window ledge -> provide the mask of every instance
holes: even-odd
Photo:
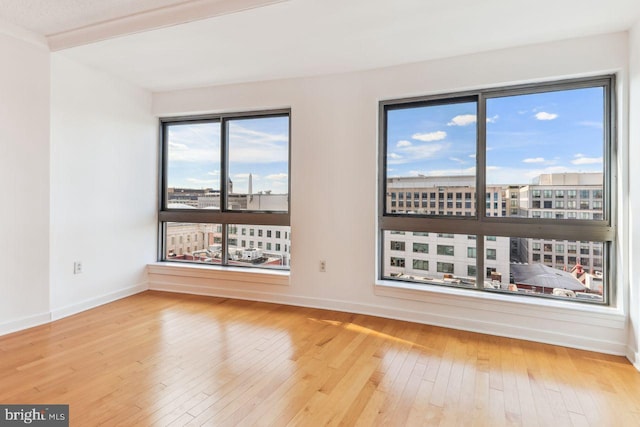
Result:
[[[624,330],[626,321],[625,313],[620,308],[542,298],[512,295],[469,289],[461,289],[435,285],[421,284],[416,284],[386,280],[377,280],[374,287],[376,295],[387,297],[407,299],[466,308],[472,310],[493,311],[503,313],[567,321],[583,322],[587,324],[611,327]]]
[[[157,262],[148,264],[148,271],[150,275],[175,276],[189,278],[212,279],[222,280],[232,282],[258,283],[266,285],[276,285],[289,286],[290,271],[280,270],[274,270],[258,268],[250,268],[230,267],[169,262]]]

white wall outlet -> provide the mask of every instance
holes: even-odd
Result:
[[[326,261],[322,260],[321,259],[319,268],[320,272],[326,272]]]
[[[81,261],[77,261],[75,262],[74,263],[74,274],[81,274],[82,272],[82,263]]]

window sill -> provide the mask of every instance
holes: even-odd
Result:
[[[289,286],[290,271],[264,269],[258,268],[245,268],[216,266],[169,262],[157,262],[148,265],[148,271],[150,275],[157,275],[165,277],[169,276],[198,279],[213,279],[228,282],[240,282],[252,284]]]
[[[473,310],[489,311],[539,318],[543,317],[552,320],[577,322],[589,325],[611,327],[617,329],[624,329],[626,321],[624,312],[620,308],[542,298],[512,295],[467,289],[461,289],[435,285],[406,283],[387,280],[376,280],[374,288],[375,294],[379,296],[405,299],[451,306]]]

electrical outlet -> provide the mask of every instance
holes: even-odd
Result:
[[[75,262],[74,263],[74,274],[81,274],[82,272],[82,263],[81,261],[77,261]]]
[[[321,259],[319,268],[320,272],[326,272],[326,261],[322,260]]]

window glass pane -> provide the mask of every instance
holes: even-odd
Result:
[[[167,153],[166,180],[166,207],[170,209],[209,208],[219,209],[220,192],[220,122],[200,122],[202,123],[178,124],[166,124],[166,130],[165,141]]]
[[[594,87],[493,98],[487,99],[487,150],[486,154],[487,186],[500,185],[512,200],[517,200],[517,207],[502,212],[493,209],[486,211],[489,216],[509,216],[556,219],[602,219],[601,215],[593,215],[597,211],[601,213],[592,203],[596,195],[602,196],[604,170],[603,163],[605,145],[604,122],[604,87]]]
[[[604,258],[603,253],[604,243],[588,241],[582,242],[574,242],[566,240],[540,239],[512,237],[509,269],[501,271],[487,271],[484,284],[486,289],[495,289],[527,295],[543,295],[595,302],[603,302],[604,286]],[[502,257],[499,248],[496,253],[496,259]],[[486,249],[488,256],[490,248]]]
[[[387,110],[387,200],[386,211],[395,213],[429,215],[475,215],[476,133],[476,102],[460,102],[454,103]],[[392,196],[394,192],[405,193],[405,198],[413,197],[414,203],[392,206]],[[473,192],[473,199],[465,197],[469,203],[462,203],[462,193],[471,196]]]
[[[218,224],[190,223],[165,223],[165,249],[164,260],[171,261],[183,261],[214,264],[220,264],[222,255],[222,227]]]
[[[408,232],[403,235],[389,231],[384,231],[385,244],[383,273],[385,278],[421,283],[442,284],[467,287],[474,287],[476,282],[475,240],[470,240],[467,235],[445,235],[450,237],[440,237],[435,233],[420,235]],[[391,249],[391,242],[398,243],[402,242],[408,250],[401,253]],[[504,253],[508,255],[508,238],[506,238]],[[470,253],[474,255],[474,258],[467,257]],[[495,260],[492,265],[496,265]],[[508,265],[508,261],[504,268]]]
[[[229,188],[228,209],[239,210],[264,211],[288,211],[288,197],[289,117],[267,117],[227,120],[229,167]]]
[[[228,265],[237,266],[247,266],[267,268],[281,268],[288,269],[290,265],[290,226],[249,225],[241,224],[228,226],[228,248],[229,258]],[[263,231],[249,240],[243,239],[243,235],[250,234],[245,230],[250,230],[257,229]]]

